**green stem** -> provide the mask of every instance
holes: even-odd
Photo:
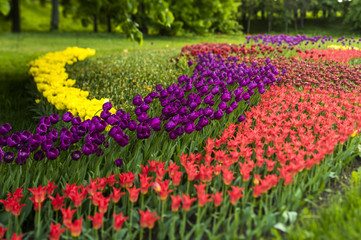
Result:
[[[213,236],[215,234],[214,229],[215,231],[216,221],[216,216],[218,212],[219,214],[218,207],[215,207],[214,216],[212,230]]]
[[[190,182],[188,179],[187,184],[187,190],[186,194],[189,194]]]
[[[164,213],[166,205],[166,200],[165,200],[163,201],[162,202],[162,213],[161,211],[162,222],[164,222],[163,217],[164,217]]]
[[[150,240],[152,239],[152,229],[149,229],[148,238]]]
[[[134,203],[132,201],[130,209],[130,215],[129,213],[130,219],[128,227],[128,234],[130,237],[132,227],[132,223],[133,213],[132,215]]]
[[[186,223],[186,213],[188,212],[184,211],[183,214],[181,229],[180,228],[181,232],[181,239],[184,239],[184,235]]]
[[[20,217],[16,216],[15,217],[15,228],[16,230],[15,231],[18,235],[20,232],[19,231],[19,227],[18,218]]]
[[[201,218],[200,213],[200,209],[202,208],[198,205],[197,215],[196,226],[196,236],[198,236],[200,231],[200,226],[199,226]]]
[[[37,226],[36,239],[39,239],[40,235],[40,228],[41,230],[40,226],[41,214],[41,204],[39,207],[38,213]]]

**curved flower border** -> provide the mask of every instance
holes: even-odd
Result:
[[[29,63],[30,68],[29,72],[33,77],[39,92],[46,98],[48,102],[54,105],[59,111],[69,111],[83,119],[91,119],[94,115],[99,115],[103,104],[109,100],[107,99],[95,99],[97,98],[89,99],[89,92],[73,87],[76,81],[68,78],[68,75],[65,68],[66,64],[73,64],[74,62],[81,61],[95,54],[95,50],[88,48],[70,47],[62,51],[51,52],[40,57]]]

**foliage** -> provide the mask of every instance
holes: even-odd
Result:
[[[350,25],[355,29],[361,29],[361,17],[360,19],[361,13],[361,1],[359,0],[353,0],[350,5],[350,8],[347,15],[346,16],[344,21],[345,23]]]
[[[361,167],[356,170],[352,171],[349,181],[350,186],[341,186],[341,191],[332,196],[328,203],[327,203],[321,207],[315,204],[308,207],[304,208],[300,217],[295,226],[290,232],[288,239],[295,239],[299,240],[310,239],[358,239],[359,235],[360,223],[358,220],[361,216],[360,207],[361,209],[361,190],[360,192]]]
[[[0,13],[4,14],[2,15],[7,15],[10,11],[10,4],[8,0],[0,0]]]

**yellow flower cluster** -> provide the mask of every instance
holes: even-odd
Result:
[[[83,119],[90,119],[94,116],[100,114],[103,104],[110,100],[102,98],[101,100],[96,99],[88,99],[89,92],[73,87],[76,81],[68,78],[68,75],[65,68],[66,64],[72,64],[77,61],[81,61],[88,57],[95,55],[95,49],[86,49],[75,47],[70,47],[63,51],[52,52],[40,57],[29,63],[30,67],[29,73],[33,76],[39,92],[41,92],[45,98],[59,110],[71,111],[74,115],[79,116]]]
[[[353,48],[350,46],[333,45],[328,46],[329,49],[337,49],[346,50],[350,50]],[[354,50],[359,50],[359,48],[355,47],[353,47]]]

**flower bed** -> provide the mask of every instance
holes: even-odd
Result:
[[[181,51],[186,57],[177,60],[187,62],[189,74],[180,75],[177,82],[167,85],[158,85],[146,95],[134,95],[131,111],[117,110],[108,102],[99,106],[99,115],[86,120],[76,116],[79,111],[65,113],[60,120],[57,114],[41,118],[36,132],[25,131],[12,134],[10,124],[0,125],[0,180],[5,186],[0,192],[1,201],[0,226],[0,237],[14,238],[55,239],[71,236],[83,239],[94,238],[107,239],[113,237],[119,238],[142,239],[147,235],[150,239],[235,238],[256,239],[278,234],[277,230],[283,231],[294,222],[301,206],[320,195],[329,179],[336,176],[358,154],[361,106],[359,66],[326,61],[306,61],[287,56],[294,47],[308,41],[324,43],[333,39],[322,37],[255,36],[252,41],[264,40],[266,44],[273,43],[281,45],[274,47],[258,44],[251,47],[221,44],[206,44],[187,46]],[[32,71],[38,77],[37,84],[42,86],[42,76],[54,75],[56,70],[43,73],[36,67]],[[52,95],[50,82],[43,93]],[[78,48],[80,60],[88,55]],[[56,65],[65,67],[65,57]],[[69,50],[69,59],[75,60],[73,53]],[[63,78],[66,70],[61,70]]]
[[[81,117],[83,119],[89,119],[98,114],[102,106],[107,100],[105,99],[88,99],[89,92],[73,87],[75,80],[69,79],[65,69],[66,64],[72,64],[77,61],[81,61],[88,57],[95,55],[95,50],[72,47],[65,50],[47,54],[29,63],[30,67],[29,73],[32,75],[37,86],[38,91],[42,93],[49,103],[53,104],[59,111],[70,111],[74,114]]]
[[[308,88],[300,91],[292,87],[273,87],[264,96],[263,100],[246,114],[247,118],[240,124],[230,124],[218,138],[206,140],[205,155],[199,154],[183,155],[175,162],[148,161],[148,165],[141,165],[141,173],[128,172],[97,179],[85,186],[67,184],[60,195],[56,185],[49,182],[47,186],[29,189],[32,193],[33,208],[35,212],[35,236],[48,235],[58,238],[66,229],[74,236],[100,235],[103,239],[115,234],[132,238],[143,238],[143,229],[147,227],[149,235],[157,221],[160,229],[168,225],[170,232],[157,232],[157,237],[174,236],[176,229],[180,229],[180,235],[189,237],[193,234],[205,234],[204,228],[211,229],[207,236],[218,236],[220,228],[228,228],[227,232],[236,236],[243,235],[249,237],[254,235],[242,230],[260,220],[247,220],[249,206],[261,218],[258,212],[266,211],[266,215],[280,211],[279,206],[289,206],[291,211],[298,208],[298,204],[290,206],[283,192],[291,193],[302,184],[301,195],[308,191],[316,193],[321,190],[303,180],[309,178],[316,186],[320,184],[319,174],[323,174],[322,160],[326,157],[330,161],[344,161],[335,155],[335,146],[341,146],[350,137],[352,142],[358,130],[355,124],[361,111],[361,97],[359,91],[344,93]],[[21,187],[2,201],[12,223],[20,214],[25,201]],[[40,222],[47,222],[48,228],[47,232],[42,232]],[[16,224],[10,226],[13,232],[20,233],[20,226]],[[277,223],[276,218],[271,221],[272,226],[261,224],[264,229],[271,227]],[[347,143],[347,151],[354,151],[355,147]],[[186,217],[193,221],[193,226],[187,225]],[[53,214],[60,210],[62,217]],[[127,226],[121,231],[124,220]],[[252,198],[261,198],[256,203]],[[50,201],[52,206],[44,204]],[[271,191],[271,198],[266,192]],[[298,174],[303,177],[295,179]],[[184,231],[191,227],[189,233]],[[298,182],[292,185],[293,180]]]

